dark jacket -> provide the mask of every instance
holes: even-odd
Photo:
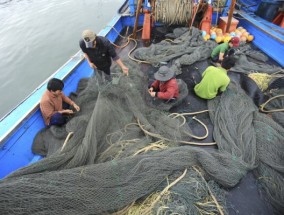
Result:
[[[179,89],[178,84],[176,78],[173,78],[165,82],[162,82],[157,80],[150,86],[154,88],[154,91],[158,92],[156,94],[156,96],[160,99],[162,99],[167,100],[173,98],[178,98],[179,94]]]
[[[117,55],[113,46],[109,41],[109,40],[103,37],[99,36],[97,36],[96,39],[96,47],[94,48],[86,48],[85,42],[84,42],[82,38],[79,43],[80,47],[83,52],[87,54],[91,62],[95,64],[97,68],[103,70],[103,69],[111,66],[111,58],[115,61],[119,59],[118,55]]]

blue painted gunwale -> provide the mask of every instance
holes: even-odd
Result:
[[[284,60],[283,56],[284,52],[284,29],[255,15],[253,12],[257,10],[258,6],[261,2],[261,0],[240,0],[241,5],[237,5],[239,10],[234,9],[234,17],[239,20],[238,26],[244,27],[248,32],[254,36],[253,44],[262,51],[275,61],[282,67],[284,67]],[[226,5],[226,9],[223,11],[222,16],[227,16],[228,10],[230,7],[232,0],[227,0]],[[251,5],[255,5],[252,7],[246,7]]]
[[[245,13],[241,11],[238,11],[239,19],[239,25],[245,28],[250,34],[254,35],[254,39],[252,43],[270,57],[278,63],[282,67],[284,67],[284,29],[259,17],[252,14]]]

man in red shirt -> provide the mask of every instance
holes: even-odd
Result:
[[[175,72],[170,69],[166,66],[163,66],[159,68],[159,69],[154,75],[155,79],[156,79],[151,86],[148,91],[149,93],[152,97],[156,97],[160,99],[167,101],[165,102],[173,101],[177,99],[179,95],[179,89],[177,81],[175,77]]]
[[[40,108],[44,121],[47,126],[56,125],[62,125],[66,123],[67,116],[71,114],[73,114],[73,110],[69,109],[63,109],[63,102],[67,103],[69,105],[74,107],[76,111],[80,111],[80,108],[76,103],[66,96],[64,94],[62,91],[64,84],[61,80],[54,78],[53,78],[48,82],[47,87],[47,89],[43,95],[40,102]]]

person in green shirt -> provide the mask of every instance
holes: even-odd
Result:
[[[234,50],[230,48],[236,47],[238,47],[240,43],[240,41],[238,37],[233,37],[229,42],[225,42],[219,45],[214,48],[211,54],[211,59],[214,63],[218,62],[222,62],[222,61],[227,54],[230,55],[229,53],[230,53],[234,52],[232,51]],[[230,49],[233,50],[231,51],[227,51]]]
[[[228,57],[225,57],[221,64],[221,67],[210,66],[203,72],[201,81],[194,88],[195,94],[199,97],[205,99],[211,99],[216,97],[220,92],[224,92],[229,84],[230,83],[230,79],[227,74],[227,71],[235,65],[235,58],[232,56]]]

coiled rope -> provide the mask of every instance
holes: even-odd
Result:
[[[156,0],[155,5],[155,9],[154,14],[155,12],[155,19],[156,21],[171,25],[172,24],[184,24],[188,23],[188,22],[192,16],[193,3],[192,0]]]
[[[145,134],[150,136],[156,138],[171,142],[174,141],[164,137],[159,134],[157,134],[150,132],[144,128],[145,126],[146,125],[142,125],[139,119],[137,117],[137,123],[140,128]],[[187,141],[180,140],[176,142],[178,142],[184,144],[194,145],[201,146],[207,146],[216,145],[216,142],[204,143],[199,143]]]

